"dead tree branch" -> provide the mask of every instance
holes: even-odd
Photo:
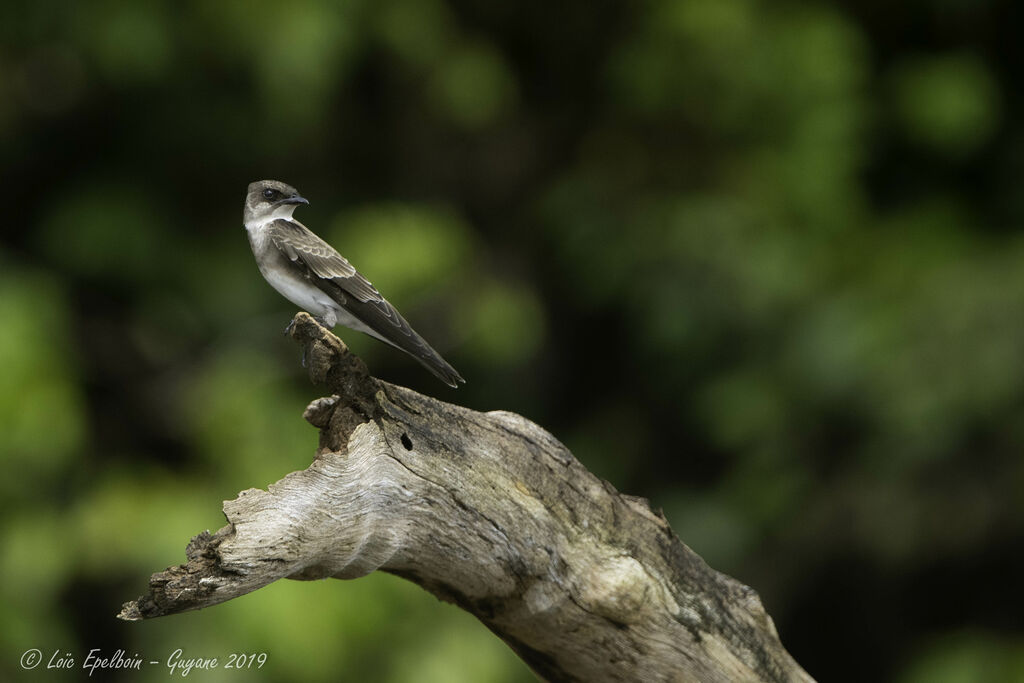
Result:
[[[228,524],[214,534],[202,532],[187,545],[187,563],[152,575],[148,594],[125,604],[119,618],[139,620],[210,606],[253,591],[278,579],[356,578],[378,569],[399,575],[474,614],[544,678],[553,681],[808,681],[812,680],[786,652],[755,591],[714,570],[677,538],[662,515],[652,512],[645,500],[621,494],[586,470],[560,442],[538,426],[511,412],[479,413],[376,380],[339,339],[302,312],[293,321],[291,335],[302,345],[312,381],[326,386],[332,395],[312,402],[304,417],[320,430],[320,448],[309,469],[289,474],[266,490],[248,489],[223,505]]]

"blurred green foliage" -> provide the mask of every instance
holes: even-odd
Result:
[[[82,443],[86,426],[83,402],[73,350],[66,341],[53,336],[50,331],[68,319],[66,303],[54,278],[45,273],[21,267],[7,260],[0,275],[0,317],[4,322],[4,332],[0,337],[0,353],[9,365],[0,376],[0,456],[11,470],[29,472],[35,481],[54,483]],[[30,493],[16,478],[8,478],[2,484],[5,501],[23,503]]]
[[[223,524],[218,502],[307,465],[317,437],[299,415],[318,391],[304,379],[297,349],[280,334],[294,310],[258,277],[239,221],[245,184],[269,176],[294,184],[314,203],[298,216],[342,251],[470,381],[451,395],[406,357],[353,333],[341,333],[379,376],[480,409],[515,409],[553,431],[595,472],[662,507],[679,535],[713,565],[758,589],[793,655],[821,680],[1000,681],[1024,679],[1020,578],[1024,568],[1024,193],[1024,131],[1020,99],[1022,10],[1008,2],[808,3],[729,0],[507,4],[428,0],[173,3],[165,0],[43,1],[5,8],[0,30],[0,170],[7,208],[0,254],[0,453],[5,464],[0,541],[0,679],[33,680],[16,662],[31,647],[83,656],[94,646],[163,659],[180,646],[192,657],[267,651],[261,680],[524,681],[532,676],[504,645],[468,616],[394,577],[375,574],[352,582],[280,583],[211,610],[131,626],[112,619],[120,602],[143,591],[148,572],[179,561],[188,535]],[[201,680],[237,679],[222,672],[193,672]]]

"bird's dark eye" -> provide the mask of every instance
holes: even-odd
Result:
[[[268,188],[263,191],[262,194],[266,199],[273,199],[276,193],[275,190],[271,189]]]

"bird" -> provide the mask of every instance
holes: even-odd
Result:
[[[411,355],[441,381],[454,388],[465,379],[430,346],[364,276],[357,271],[339,252],[292,216],[297,206],[310,204],[294,187],[276,180],[262,180],[249,183],[243,214],[243,222],[260,273],[273,288],[291,302],[309,313],[327,328],[333,328],[338,323],[381,340]]]

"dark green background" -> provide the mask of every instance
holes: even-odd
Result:
[[[458,393],[445,388],[408,357],[354,333],[340,332],[378,376],[475,408],[516,410],[553,431],[594,472],[663,509],[679,535],[712,565],[759,590],[787,648],[822,681],[1024,681],[1024,191],[1021,4],[962,0],[827,2],[696,0],[673,2],[265,1],[47,0],[5,5],[0,23],[0,458],[1,679],[45,680],[47,671],[22,672],[17,661],[27,648],[71,653],[80,662],[92,647],[164,660],[178,646],[196,658],[265,651],[270,660],[260,673],[192,672],[190,680],[495,682],[532,680],[510,651],[471,618],[395,577],[375,575],[352,582],[281,583],[210,610],[134,625],[113,620],[121,602],[144,591],[149,572],[180,561],[189,535],[221,526],[220,501],[309,464],[317,437],[300,412],[316,396],[283,329],[295,310],[258,276],[240,221],[246,183],[270,176],[295,185],[313,203],[298,215],[350,258],[469,381]]]

